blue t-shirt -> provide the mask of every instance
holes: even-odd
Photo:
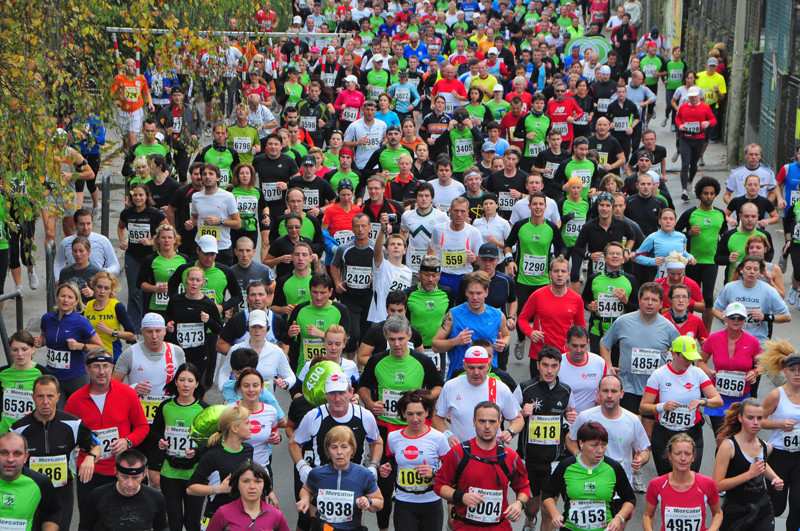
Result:
[[[788,314],[790,310],[775,288],[763,281],[757,281],[754,287],[750,288],[745,287],[742,280],[727,283],[718,295],[713,308],[724,312],[730,302],[741,302],[748,310],[757,309],[766,314]],[[768,337],[769,327],[767,322],[763,321],[756,322],[749,316],[742,330],[756,337],[763,346]]]
[[[340,471],[334,469],[332,464],[323,465],[310,471],[306,482],[306,486],[317,493],[317,515],[324,522],[336,529],[357,529],[361,526],[362,510],[356,506],[355,500],[360,497],[374,492],[378,490],[377,482],[372,472],[360,465],[350,463],[346,470]],[[341,523],[335,520],[350,519]],[[334,491],[328,494],[325,490]],[[346,493],[353,493],[351,497]]]
[[[464,303],[451,309],[451,314],[453,318],[453,326],[450,337],[456,337],[461,331],[468,329],[472,331],[472,341],[480,338],[486,339],[493,343],[497,340],[503,316],[501,311],[486,304],[483,314],[475,314],[469,309],[468,304]],[[446,379],[450,378],[455,370],[463,366],[464,355],[469,345],[459,345],[448,352],[449,365]],[[492,359],[492,366],[497,368],[497,352]]]
[[[80,350],[69,350],[67,340],[71,338],[81,343],[89,343],[92,337],[97,334],[89,319],[74,311],[59,320],[56,312],[45,313],[42,317],[40,327],[44,333],[48,351],[47,358],[47,366],[60,381],[73,379],[86,373],[84,361],[84,352]]]
[[[399,116],[393,111],[389,110],[387,113],[377,112],[374,117],[386,123],[387,127],[392,126],[400,126]]]

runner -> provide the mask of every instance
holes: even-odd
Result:
[[[273,495],[271,474],[257,463],[251,461],[243,464],[231,475],[230,482],[233,501],[219,508],[210,522],[207,529],[211,531],[221,531],[232,529],[255,527],[257,529],[272,529],[276,531],[289,531],[289,527],[281,511],[267,501],[268,496]]]
[[[367,321],[371,323],[377,323],[385,320],[387,316],[385,309],[387,296],[390,292],[408,290],[411,286],[413,273],[410,268],[402,264],[402,260],[406,252],[405,240],[400,233],[395,233],[385,236],[389,231],[388,215],[381,215],[381,229],[377,236],[373,253],[373,265],[372,269],[373,285],[373,297],[371,302]],[[366,333],[365,329],[361,336],[362,340]],[[384,258],[384,246],[386,255]]]
[[[455,292],[462,278],[473,270],[472,265],[477,259],[477,252],[484,241],[479,231],[467,223],[469,216],[469,202],[464,197],[456,197],[451,201],[450,212],[451,221],[448,225],[443,224],[435,226],[431,233],[431,239],[428,246],[428,254],[437,256],[443,265],[440,282]]]
[[[35,403],[33,399],[33,393],[35,382],[41,375],[52,375],[50,370],[34,361],[35,347],[34,337],[27,331],[22,330],[14,333],[9,339],[11,357],[13,362],[0,368],[0,391],[3,397],[2,410],[2,419],[0,423],[0,434],[8,431],[13,423],[27,415],[35,409]]]
[[[123,135],[123,150],[127,150],[136,142],[138,134],[141,130],[143,115],[142,109],[146,101],[149,112],[153,113],[155,109],[150,92],[147,81],[143,75],[137,75],[137,66],[134,58],[125,59],[123,72],[115,76],[111,89],[112,95],[116,101],[117,107],[117,122]]]
[[[580,413],[594,406],[597,400],[597,392],[599,384],[605,376],[609,375],[609,369],[602,357],[588,350],[589,342],[589,337],[586,327],[578,325],[572,325],[566,333],[566,349],[559,373],[559,380],[571,388],[572,396],[572,401],[577,412]]]

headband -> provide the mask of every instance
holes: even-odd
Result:
[[[90,365],[94,363],[104,362],[108,362],[112,364],[115,364],[114,358],[110,356],[96,356],[85,360],[85,365]]]
[[[122,474],[131,476],[138,475],[144,473],[147,467],[144,463],[138,467],[127,467],[118,462],[116,465],[116,470]]]
[[[420,271],[430,272],[434,273],[438,273],[442,271],[440,266],[433,266],[422,264],[421,264],[419,268]]]

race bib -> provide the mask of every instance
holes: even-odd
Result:
[[[316,117],[312,116],[300,116],[300,124],[302,128],[309,132],[314,132],[317,130],[317,126],[318,122]]]
[[[624,132],[629,126],[630,122],[629,117],[614,117],[613,123],[614,131],[620,132]]]
[[[138,102],[140,97],[140,88],[135,86],[125,86],[123,93],[123,97],[125,101],[132,102]]]
[[[398,103],[405,103],[410,102],[410,89],[406,88],[400,88],[395,91],[395,98]]]
[[[390,419],[399,419],[399,414],[397,408],[397,403],[403,394],[403,391],[393,390],[384,388],[382,391],[382,400],[384,405],[382,417]]]
[[[205,296],[216,302],[216,291],[213,289],[201,289],[201,293]]]
[[[473,142],[471,138],[462,138],[460,139],[456,139],[454,143],[454,149],[456,157],[467,156],[473,156]]]
[[[624,312],[624,305],[622,301],[617,298],[617,296],[612,293],[598,293],[598,308],[597,313],[601,318],[612,319],[619,317]]]
[[[303,338],[303,348],[306,361],[309,361],[318,356],[324,356],[325,354],[324,340],[321,338]]]
[[[350,242],[354,241],[354,232],[350,230],[338,230],[334,236],[334,238],[339,246],[346,244]]]
[[[230,184],[230,178],[229,169],[220,167],[220,176],[219,189],[223,189],[227,188]]]
[[[182,117],[174,117],[173,120],[173,133],[177,134],[181,132],[182,131],[183,119]]]
[[[447,100],[446,99],[445,109],[445,113],[448,114],[452,115],[454,110],[457,106],[457,103],[453,101]]]
[[[442,359],[440,354],[433,351],[432,348],[425,348],[424,353],[432,360],[438,371],[442,371]]]
[[[783,433],[783,445],[785,450],[789,452],[800,452],[800,425],[795,425],[791,431]]]
[[[320,201],[319,190],[315,189],[304,189],[304,210],[308,210],[320,206]]]
[[[369,150],[375,150],[379,148],[381,143],[381,135],[376,133],[372,133],[365,135],[367,138],[367,143],[364,147]]]
[[[528,442],[532,444],[547,445],[556,445],[560,443],[561,417],[556,416],[531,415],[529,422],[529,433]]]
[[[553,122],[552,125],[551,130],[558,133],[562,135],[562,136],[567,134],[568,132],[568,123],[566,122]]]
[[[744,305],[748,314],[748,316],[744,326],[742,327],[745,329],[755,328],[759,326],[761,322],[759,321],[755,321],[751,314],[752,311],[760,311],[761,309],[760,301],[756,301],[752,302],[743,302]]]
[[[12,419],[19,419],[35,409],[35,405],[32,398],[32,391],[27,391],[22,389],[8,388],[4,388],[3,393],[3,416]]]
[[[591,184],[591,180],[592,176],[591,171],[587,169],[581,169],[577,170],[572,170],[570,177],[576,177],[580,178],[582,182],[583,188],[589,188]]]
[[[346,265],[346,271],[345,282],[347,287],[351,289],[370,289],[372,285],[372,267]]]
[[[321,520],[327,523],[342,523],[351,521],[353,519],[355,500],[355,495],[352,491],[329,489],[319,489],[317,499],[317,508],[318,514]]]
[[[789,202],[790,206],[794,205],[799,199],[800,201],[800,190],[791,190],[790,193],[790,198]]]
[[[669,81],[675,81],[677,82],[682,81],[683,77],[683,70],[681,69],[674,69],[670,71],[669,76]]]
[[[576,125],[587,125],[588,123],[588,116],[589,116],[588,112],[584,112],[579,118],[575,118],[573,124]]]
[[[242,215],[248,215],[255,216],[257,209],[258,199],[252,196],[236,196],[237,208],[241,216]]]
[[[565,224],[565,236],[572,237],[577,237],[579,234],[586,221],[586,218],[574,218]]]
[[[170,397],[163,395],[149,395],[147,396],[141,397],[141,402],[143,410],[149,424],[152,424],[157,409],[162,402]]]
[[[52,483],[54,487],[62,487],[67,485],[68,479],[67,459],[66,455],[61,455],[57,456],[31,456],[29,460],[29,468],[48,477]],[[8,529],[2,525],[2,521],[0,521],[0,529]]]
[[[421,264],[422,260],[427,254],[427,249],[410,248],[409,253],[409,267],[414,270],[418,270]]]
[[[792,239],[800,241],[800,222],[795,224],[792,234]]]
[[[205,235],[210,235],[214,237],[219,244],[221,233],[220,226],[212,226],[200,225],[198,229],[198,237],[201,237]]]
[[[473,487],[469,487],[469,492],[483,495],[483,501],[473,508],[467,506],[466,519],[477,522],[492,524],[500,522],[503,499],[503,492],[499,490],[482,489]]]
[[[700,123],[698,122],[688,122],[684,124],[684,132],[688,134],[698,134],[701,132]]]
[[[658,418],[661,425],[666,428],[673,431],[684,431],[693,426],[694,424],[695,412],[690,410],[687,406],[679,406],[673,411],[666,411],[660,412]]]
[[[597,109],[598,111],[603,113],[607,112],[608,108],[608,107],[611,102],[610,98],[601,98],[600,100],[599,98],[597,105]]]
[[[657,73],[658,69],[656,65],[650,64],[649,65],[645,65],[642,69],[643,72],[646,76],[647,77],[651,78]]]
[[[549,179],[553,179],[556,172],[558,168],[559,164],[550,162],[546,162],[545,169],[546,170],[544,176]]]
[[[523,255],[522,270],[523,275],[528,276],[543,276],[546,272],[547,266],[546,261],[547,257],[528,254]]]
[[[155,292],[155,305],[165,306],[168,304],[170,297],[168,292],[160,293],[162,292]],[[159,282],[155,284],[158,287],[165,286],[169,283]]]
[[[98,439],[101,450],[100,459],[103,459],[112,457],[111,448],[114,442],[119,439],[119,435],[118,428],[114,427],[110,428],[93,431],[96,438]]]
[[[464,267],[467,263],[467,255],[465,250],[445,249],[442,253],[442,262],[444,267],[455,268]]]
[[[70,369],[70,363],[71,355],[70,351],[65,351],[48,349],[46,366],[58,369]]]
[[[570,500],[569,519],[577,528],[585,530],[601,529],[605,529],[608,518],[606,503],[596,500]]]
[[[341,115],[341,119],[344,121],[352,122],[356,120],[358,116],[358,109],[346,107],[342,109]]]
[[[336,73],[324,73],[320,76],[324,86],[330,88],[334,87],[336,77]]]
[[[370,222],[370,226],[369,239],[373,242],[376,240],[379,233],[381,229],[381,223]]]
[[[176,326],[177,331],[176,335],[178,345],[184,349],[202,346],[205,342],[205,323],[178,323]]]
[[[369,98],[373,100],[378,100],[380,96],[384,92],[384,88],[375,86],[373,86],[369,91]]]
[[[716,103],[716,96],[715,91],[709,89],[707,90],[703,90],[703,98],[705,103],[711,105]]]
[[[592,274],[604,273],[606,268],[606,264],[603,256],[599,261],[590,260],[589,264],[590,264]]]
[[[545,143],[537,143],[529,142],[527,149],[527,157],[535,157],[545,149]]]
[[[278,183],[262,183],[261,187],[261,191],[265,201],[269,202],[273,201],[277,201],[282,199],[282,194],[278,187]]]
[[[166,426],[164,434],[164,439],[168,442],[167,455],[170,456],[183,458],[186,454],[186,451],[193,448],[192,442],[189,436],[190,434],[190,428],[186,427]]]
[[[147,223],[128,223],[128,243],[139,243],[139,240],[144,239],[151,239],[150,225]]]
[[[234,137],[233,142],[234,151],[238,153],[249,153],[252,148],[252,139],[248,137]]]
[[[671,531],[701,531],[703,524],[703,517],[701,507],[672,507],[666,506],[664,510],[663,518],[664,522],[664,529]]]
[[[512,211],[516,200],[511,196],[510,192],[499,192],[498,197],[499,210],[504,211]]]
[[[660,366],[661,362],[661,351],[657,349],[641,348],[632,348],[631,355],[631,374],[649,375],[652,374],[654,370]]]
[[[746,384],[746,373],[741,371],[717,371],[715,381],[715,386],[720,394],[723,395],[733,397],[743,397]]]

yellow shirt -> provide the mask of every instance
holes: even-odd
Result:
[[[115,338],[110,334],[103,333],[96,329],[98,322],[102,321],[113,330],[122,330],[122,326],[117,316],[116,308],[120,301],[111,298],[103,310],[95,310],[94,305],[95,299],[91,299],[87,304],[83,314],[92,324],[102,341],[104,349],[113,354],[115,359],[122,353],[122,342],[117,338]]]
[[[714,89],[715,84],[718,87],[720,94],[726,94],[726,85],[724,77],[720,74],[715,72],[713,75],[709,76],[706,71],[697,73],[696,78],[696,85],[703,90],[703,101],[711,107],[716,109],[718,106],[718,96]]]
[[[479,86],[484,92],[483,102],[485,103],[492,99],[493,92],[494,86],[498,84],[497,80],[492,74],[488,74],[487,79],[482,79],[478,76],[473,76],[470,82],[470,87]]]

